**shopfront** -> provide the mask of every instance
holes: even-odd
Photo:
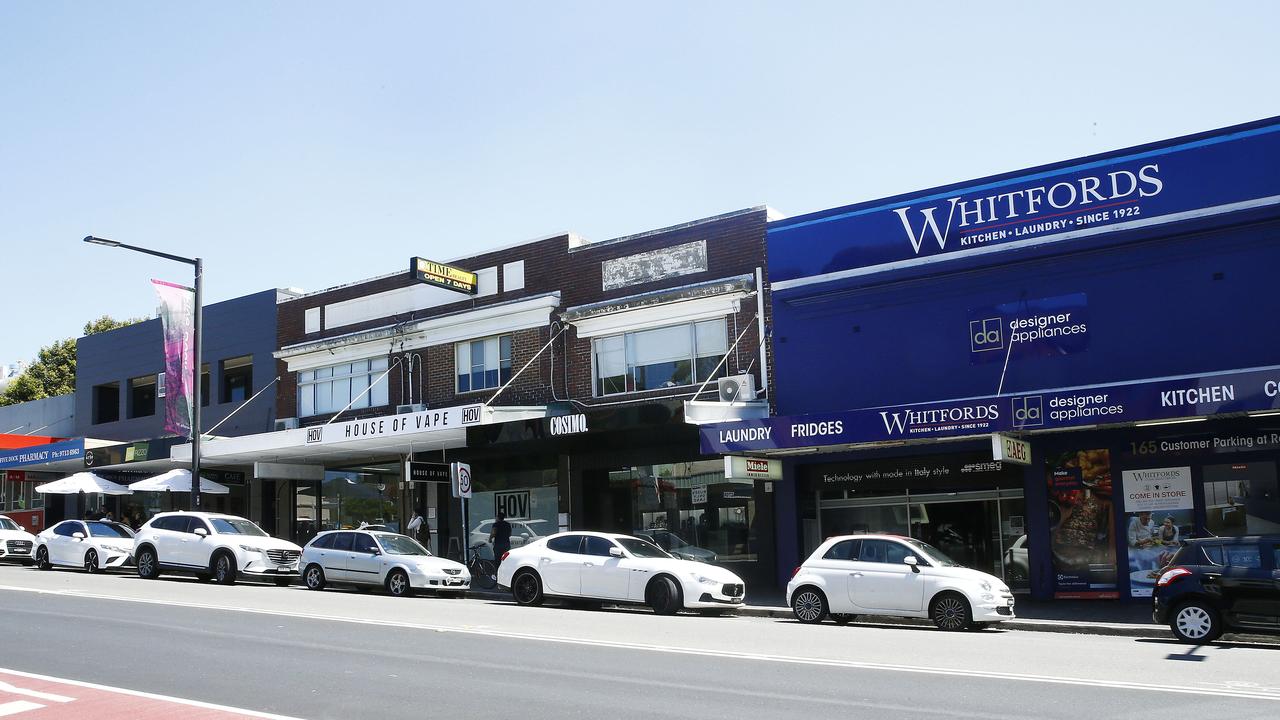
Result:
[[[1280,259],[1280,119],[1269,120],[776,221],[768,227],[768,264],[772,286],[774,373],[778,417],[703,427],[702,452],[783,458],[796,491],[794,518],[779,514],[780,574],[824,533],[861,527],[937,538],[973,564],[1047,598],[1140,598],[1177,539],[1193,534],[1259,531],[1274,527],[1274,459],[1268,418],[1280,410],[1280,346],[1274,341],[1280,296],[1270,291]],[[975,484],[936,481],[927,466],[946,454],[990,461],[994,433],[1025,442],[1030,455]],[[816,477],[861,478],[856,489],[848,478],[827,489]]]
[[[518,545],[527,531],[530,539],[562,530],[592,530],[644,536],[679,557],[722,564],[755,585],[774,586],[773,497],[778,480],[727,476],[723,456],[699,452],[697,427],[684,422],[682,403],[670,402],[586,411],[582,413],[474,428],[468,432],[468,448],[457,452],[472,464],[475,493],[469,508],[470,527],[483,528],[501,508],[513,523],[513,545]],[[480,531],[473,539],[487,538],[487,531]]]

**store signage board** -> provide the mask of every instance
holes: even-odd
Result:
[[[388,437],[423,432],[462,428],[480,423],[483,416],[481,404],[473,404],[350,421],[306,428],[306,444],[331,444],[371,438]]]
[[[1280,176],[1265,159],[1280,156],[1280,126],[1273,122],[1115,153],[1108,157],[1083,159],[872,202],[838,208],[770,223],[767,235],[770,276],[775,292],[785,292],[791,284],[918,265],[945,259],[1012,250],[1127,229],[1272,205],[1280,194]]]
[[[1085,351],[1089,344],[1089,327],[1087,297],[1084,292],[1067,295],[1035,299],[1027,299],[969,311],[967,334],[971,365],[1039,357],[1058,357]]]
[[[1124,494],[1124,510],[1129,513],[1142,512],[1158,512],[1193,508],[1192,477],[1190,466],[1161,468],[1122,471],[1122,486]]]
[[[84,442],[83,438],[69,440],[37,446],[4,451],[0,451],[0,468],[19,467],[30,465],[37,465],[65,460],[81,459],[85,453]]]
[[[1280,409],[1280,366],[1257,370],[1229,372],[1167,380],[1113,384],[898,406],[889,406],[798,416],[783,416],[700,426],[701,448],[707,454],[733,454],[775,449],[870,443],[946,437],[970,437],[996,433],[1054,429]]]
[[[445,463],[415,462],[408,462],[409,468],[408,476],[411,481],[418,482],[447,482],[451,481],[451,473],[449,464]]]
[[[410,261],[410,272],[417,281],[474,296],[478,291],[478,278],[477,274],[460,268],[419,257],[412,257]]]
[[[781,462],[777,460],[736,456],[724,456],[725,479],[782,480],[782,473]]]
[[[998,433],[992,435],[993,460],[1022,465],[1031,465],[1031,446],[1029,442]]]

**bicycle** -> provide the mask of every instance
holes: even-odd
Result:
[[[487,547],[485,543],[478,543],[470,547],[471,552],[467,567],[472,579],[472,587],[478,587],[485,590],[493,589],[497,583],[497,566],[493,561],[481,557],[479,552],[481,548]]]

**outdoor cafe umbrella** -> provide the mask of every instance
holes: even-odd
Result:
[[[191,471],[186,469],[172,469],[164,473],[130,484],[129,489],[135,492],[191,492]],[[229,494],[229,488],[201,476],[200,481],[200,494]]]
[[[124,495],[131,494],[131,490],[127,487],[108,480],[88,471],[83,471],[58,480],[36,486],[34,490],[39,493],[46,494],[54,494],[77,495],[77,514],[82,514],[84,505],[83,500],[84,494],[91,493],[100,493],[106,495]]]

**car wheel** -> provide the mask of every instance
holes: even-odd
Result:
[[[512,594],[518,605],[533,606],[541,605],[544,600],[543,588],[540,578],[535,571],[523,570],[516,575],[512,583]]]
[[[1200,601],[1193,600],[1182,605],[1174,613],[1170,621],[1170,627],[1175,636],[1184,643],[1203,644],[1214,642],[1222,633],[1222,626],[1217,611],[1212,607]]]
[[[305,586],[311,590],[319,591],[324,589],[326,585],[326,579],[322,568],[318,565],[314,565],[307,566],[303,577]]]
[[[228,553],[222,552],[215,556],[213,563],[213,578],[218,584],[227,585],[232,585],[236,582],[237,576],[237,571],[235,559]]]
[[[49,559],[47,547],[42,546],[37,549],[35,561],[38,569],[45,571],[53,569]]]
[[[831,614],[831,618],[837,625],[847,625],[858,616],[851,614]]]
[[[802,623],[811,624],[820,623],[827,616],[828,610],[827,603],[822,592],[812,587],[803,587],[794,594],[791,604],[794,616]]]
[[[91,549],[86,552],[84,559],[84,569],[91,574],[95,574],[100,572],[99,561],[97,550]]]
[[[411,594],[411,588],[408,576],[403,570],[396,569],[389,574],[386,581],[386,589],[392,595],[398,597],[403,597]]]
[[[137,573],[140,578],[145,579],[154,579],[160,576],[159,570],[158,559],[154,550],[148,547],[141,550],[137,556]]]
[[[682,607],[682,602],[679,589],[674,581],[670,577],[659,576],[650,584],[648,594],[648,603],[655,613],[659,615],[673,615]]]
[[[956,593],[944,593],[936,598],[933,602],[930,611],[930,617],[938,628],[945,631],[957,631],[967,629],[972,621],[971,611],[967,599]]]

